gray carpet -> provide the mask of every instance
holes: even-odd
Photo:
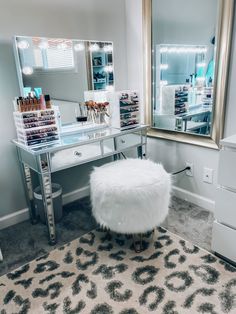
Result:
[[[86,198],[68,205],[64,206],[64,216],[61,222],[57,224],[57,235],[58,241],[57,245],[53,247],[48,244],[47,231],[46,226],[42,224],[33,225],[28,221],[19,224],[0,231],[0,241],[2,252],[4,257],[4,261],[0,263],[0,276],[50,251],[54,248],[58,247],[75,239],[95,228],[96,224],[91,215],[91,210],[89,198]],[[177,198],[173,197],[171,202],[169,215],[166,220],[162,225],[170,231],[179,235],[197,245],[210,251],[211,234],[213,219],[213,215],[209,212],[199,207]]]

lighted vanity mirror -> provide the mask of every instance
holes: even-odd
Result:
[[[80,102],[84,102],[84,92],[90,90],[114,90],[114,75],[113,42],[90,41],[65,39],[35,37],[17,36],[14,39],[15,54],[21,93],[22,96],[27,96],[30,91],[34,91],[34,89],[41,88],[44,94],[49,94],[53,105],[59,106],[62,122],[64,124],[68,124],[76,122],[76,110],[78,110]]]
[[[149,107],[147,111],[147,122],[151,124],[152,128],[150,135],[216,148],[223,131],[225,94],[227,83],[227,75],[232,28],[233,10],[234,0],[144,0],[146,50],[146,82],[152,82],[147,84],[147,103]]]

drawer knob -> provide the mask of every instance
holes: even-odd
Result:
[[[125,142],[125,140],[123,139],[121,139],[121,143],[124,144]]]
[[[77,151],[75,151],[74,154],[75,156],[79,157],[83,156],[81,155],[83,154]]]

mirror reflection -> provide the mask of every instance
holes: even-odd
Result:
[[[28,97],[29,92],[34,91],[37,95],[37,92],[43,91],[43,94],[49,94],[53,105],[59,106],[61,114],[62,123],[65,124],[75,122],[77,112],[79,107],[79,103],[85,101],[85,92],[91,90],[99,90],[110,91],[114,89],[114,77],[113,46],[113,42],[87,41],[52,38],[32,37],[18,36],[15,38],[16,58],[17,64],[22,96]]]
[[[183,132],[211,136],[212,115],[214,103],[214,97],[213,92],[214,88],[215,48],[215,35],[217,24],[218,1],[212,0],[152,0],[152,52],[153,86],[152,91],[153,123],[153,127],[172,131]],[[171,12],[167,8],[175,6]],[[196,16],[201,18],[197,20]]]

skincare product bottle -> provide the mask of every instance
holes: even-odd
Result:
[[[40,96],[40,108],[41,110],[45,110],[46,109],[46,105],[45,101],[44,96],[42,93]]]
[[[52,108],[50,100],[50,95],[45,95],[44,97],[46,105],[47,110],[48,109],[51,109]]]
[[[42,95],[42,88],[38,87],[37,87],[35,88],[34,89],[35,95],[39,100],[41,93]]]

